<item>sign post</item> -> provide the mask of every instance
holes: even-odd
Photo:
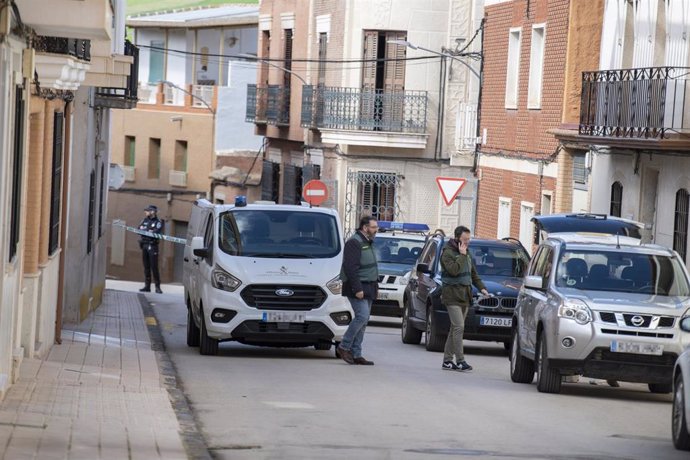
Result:
[[[328,198],[328,191],[327,187],[325,183],[319,180],[309,180],[305,185],[303,189],[303,198],[312,206],[318,206],[324,203]]]
[[[447,206],[451,206],[453,202],[460,192],[464,186],[466,184],[467,180],[463,178],[441,177],[437,177],[436,181],[439,188],[444,201]]]

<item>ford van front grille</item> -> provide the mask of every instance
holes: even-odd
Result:
[[[264,310],[292,310],[303,311],[312,310],[318,308],[323,304],[327,297],[326,293],[318,286],[289,285],[267,284],[253,284],[244,288],[241,293],[242,298],[248,306]]]

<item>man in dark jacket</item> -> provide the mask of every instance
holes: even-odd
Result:
[[[376,257],[372,244],[378,230],[378,223],[372,216],[365,216],[361,218],[358,230],[345,244],[343,261],[340,278],[343,282],[342,295],[347,297],[353,309],[354,316],[337,350],[340,357],[349,364],[374,365],[373,361],[368,360],[362,356],[362,343],[372,304],[377,295],[378,287],[378,269]]]
[[[451,324],[450,330],[446,340],[442,368],[448,370],[471,371],[472,367],[464,360],[463,339],[465,319],[472,299],[472,283],[478,288],[484,296],[489,294],[477,273],[468,251],[468,247],[471,237],[470,231],[467,227],[459,226],[454,230],[454,238],[449,240],[443,249],[441,255],[442,283],[442,300],[447,309]]]
[[[162,293],[160,286],[160,279],[158,265],[158,251],[159,239],[153,236],[141,235],[140,237],[139,244],[142,251],[142,258],[144,267],[145,281],[145,285],[139,292],[151,292],[151,276],[153,273],[153,280],[155,284],[155,293]],[[163,233],[163,222],[157,218],[157,206],[151,205],[144,209],[146,216],[139,225],[138,229],[158,235]]]

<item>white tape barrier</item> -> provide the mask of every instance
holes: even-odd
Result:
[[[127,226],[123,224],[117,222],[113,222],[112,225],[122,227],[131,232],[142,235],[175,243],[182,244],[186,244],[186,239],[165,235],[155,233],[138,229],[133,227]]]

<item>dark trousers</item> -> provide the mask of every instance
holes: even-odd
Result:
[[[158,244],[142,244],[142,258],[144,267],[145,283],[146,287],[149,287],[151,283],[151,274],[153,274],[153,280],[156,286],[160,286],[160,279],[158,265]]]

